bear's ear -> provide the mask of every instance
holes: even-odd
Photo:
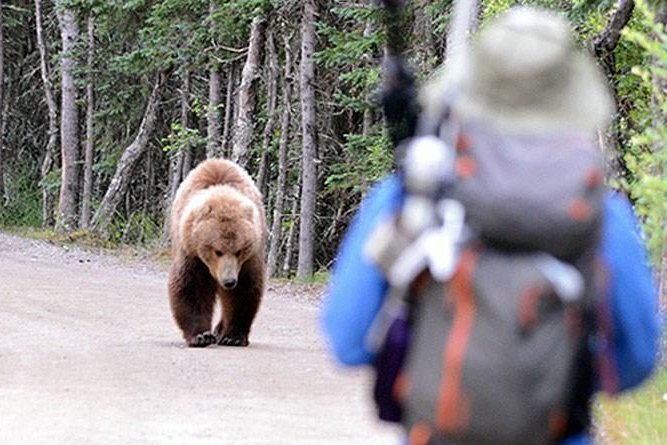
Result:
[[[202,205],[200,215],[202,218],[210,215],[213,211],[213,205],[209,202],[207,202]]]
[[[257,217],[258,217],[256,208],[252,205],[248,204],[248,205],[243,206],[243,214],[244,218],[254,224],[256,223]]]

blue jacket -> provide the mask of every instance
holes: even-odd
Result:
[[[657,294],[634,214],[628,201],[619,195],[609,194],[605,201],[604,214],[603,240],[600,253],[608,271],[610,327],[602,336],[600,353],[614,366],[615,384],[601,388],[611,392],[628,389],[638,385],[650,375],[656,365],[660,329]],[[382,218],[396,212],[401,205],[403,193],[401,182],[397,175],[392,175],[374,187],[363,202],[342,243],[324,301],[321,320],[324,332],[334,355],[340,363],[349,366],[370,364],[375,357],[365,346],[366,334],[383,301],[388,285],[378,267],[362,254],[364,243]],[[568,444],[586,442],[568,440]]]

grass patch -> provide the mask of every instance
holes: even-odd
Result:
[[[294,282],[301,284],[319,284],[321,285],[326,284],[329,280],[330,272],[326,270],[320,270],[316,272],[310,277],[305,279],[294,278]]]
[[[596,422],[599,429],[600,443],[604,445],[654,445],[667,443],[667,369],[661,369],[654,375],[652,379],[635,391],[614,398],[604,395],[600,396],[596,404]]]
[[[121,258],[144,258],[163,266],[169,264],[172,259],[169,247],[162,245],[158,240],[142,245],[135,245],[107,240],[87,230],[82,229],[68,233],[64,233],[48,228],[16,227],[0,227],[3,232],[23,238],[47,242],[54,245],[75,247],[86,251],[101,252]]]
[[[86,230],[79,230],[68,233],[59,232],[53,229],[49,228],[17,227],[5,227],[1,228],[8,233],[21,237],[31,239],[45,241],[53,244],[70,245],[90,249],[100,249],[111,250],[119,248],[119,244],[104,239]]]

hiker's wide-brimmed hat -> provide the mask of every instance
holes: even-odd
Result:
[[[590,56],[577,48],[568,21],[548,10],[525,7],[513,8],[494,19],[480,34],[464,63],[453,107],[457,115],[486,122],[505,132],[524,133],[567,131],[592,131],[608,126],[613,110],[613,104],[605,79]]]

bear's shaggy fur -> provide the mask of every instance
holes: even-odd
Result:
[[[264,292],[266,269],[264,259],[266,236],[266,223],[261,194],[246,171],[230,160],[210,159],[203,162],[190,172],[178,189],[171,211],[171,237],[173,260],[169,275],[168,290],[173,316],[188,346],[197,347],[207,346],[216,342],[223,345],[247,346],[249,332]],[[222,317],[215,329],[211,331],[212,319],[216,298],[220,301]]]

